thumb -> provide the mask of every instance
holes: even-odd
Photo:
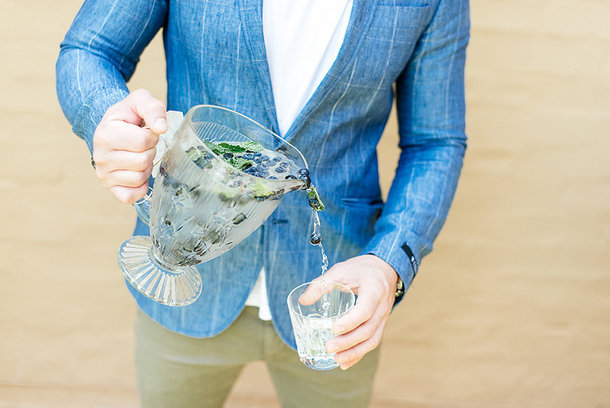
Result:
[[[152,96],[152,94],[148,91],[140,88],[139,90],[133,91],[126,99],[131,109],[138,117],[142,119],[146,127],[154,133],[159,134],[165,133],[168,130],[166,116],[166,107],[162,102]]]
[[[310,305],[315,303],[325,294],[332,292],[336,286],[338,280],[333,277],[333,270],[331,267],[324,276],[320,276],[317,278],[311,281],[309,285],[303,293],[299,297],[298,301],[303,305]]]
[[[352,269],[349,266],[349,261],[337,263],[327,270],[325,274],[318,277],[311,281],[310,284],[299,298],[299,302],[304,305],[310,305],[318,301],[324,293],[329,293],[336,287],[335,283],[338,283],[347,286],[352,290],[354,290],[354,286],[353,279],[350,279],[353,273]]]
[[[298,300],[300,304],[305,305],[309,305],[313,304],[319,300],[322,296],[323,292],[321,277],[312,280],[309,285],[304,292],[300,295]]]

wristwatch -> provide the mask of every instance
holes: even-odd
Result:
[[[396,287],[395,296],[395,300],[399,300],[404,294],[405,293],[404,284],[399,275],[398,277]]]

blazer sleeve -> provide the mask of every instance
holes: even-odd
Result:
[[[129,93],[126,83],[133,74],[140,55],[166,21],[167,5],[164,0],[86,0],[76,16],[60,47],[60,51],[56,66],[56,89],[60,104],[76,135],[84,139],[91,153],[93,146],[93,134],[103,115],[109,107],[125,98]]]
[[[423,33],[409,62],[397,80],[396,87],[400,156],[394,179],[383,211],[375,226],[375,234],[362,252],[376,255],[391,265],[408,288],[417,272],[421,259],[432,250],[433,242],[444,223],[456,189],[466,147],[465,120],[464,71],[467,44],[469,40],[470,21],[468,0],[440,0],[430,23]]]

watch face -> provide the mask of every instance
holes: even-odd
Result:
[[[396,299],[397,298],[401,297],[404,293],[404,284],[401,278],[399,277],[398,277],[395,295]]]

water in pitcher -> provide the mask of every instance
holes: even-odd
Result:
[[[287,192],[303,188],[303,181],[299,179],[301,170],[294,161],[277,151],[272,151],[252,143],[222,143],[216,144],[208,142],[206,146],[224,160],[218,160],[203,146],[186,147],[176,143],[166,154],[160,168],[159,176],[155,183],[162,183],[164,194],[153,194],[151,206],[159,215],[151,226],[151,235],[154,239],[153,252],[158,252],[158,259],[162,259],[171,264],[183,266],[194,265],[212,259],[237,245],[254,229],[261,224],[278,205],[278,200]],[[269,188],[266,180],[283,180],[287,182],[283,189]],[[213,209],[212,214],[200,212],[201,208]],[[201,171],[192,171],[195,165]],[[184,169],[174,168],[180,166],[189,167]],[[168,170],[167,166],[175,167]]]
[[[200,105],[190,109],[184,117],[178,113],[172,115],[174,124],[161,140],[159,148],[161,160],[153,169],[155,181],[151,194],[134,204],[137,214],[150,228],[150,236],[134,236],[124,241],[120,247],[117,259],[124,276],[133,287],[148,298],[169,306],[185,306],[194,302],[202,292],[203,282],[195,265],[209,261],[223,254],[238,244],[260,226],[275,209],[285,194],[295,190],[307,190],[310,186],[309,173],[305,159],[295,147],[256,122],[236,112],[220,107]],[[318,196],[312,186],[310,193]]]

